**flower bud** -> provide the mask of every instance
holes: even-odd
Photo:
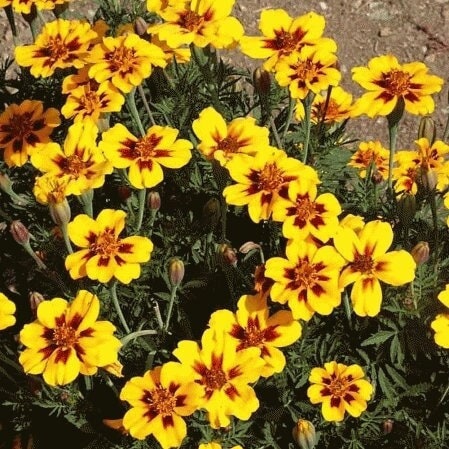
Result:
[[[117,192],[119,199],[123,202],[124,202],[130,198],[132,194],[132,191],[130,187],[126,186],[120,186],[117,188]]]
[[[259,250],[261,247],[260,245],[254,242],[250,241],[249,241],[245,243],[239,248],[239,252],[243,254],[246,254],[255,249]]]
[[[398,216],[400,220],[403,225],[408,226],[412,221],[415,215],[416,211],[416,202],[415,195],[408,193],[404,193],[398,201],[397,206],[397,210]]]
[[[258,66],[253,73],[253,83],[255,91],[260,95],[268,95],[270,91],[271,81],[271,77],[269,72]]]
[[[185,271],[185,269],[184,264],[182,260],[178,258],[174,258],[170,261],[169,266],[169,278],[172,285],[178,287],[181,283],[184,277]]]
[[[36,291],[34,291],[29,293],[29,301],[31,312],[32,310],[33,317],[37,318],[37,310],[39,306],[45,299],[42,294]]]
[[[71,216],[71,210],[68,202],[65,197],[64,200],[60,202],[53,203],[53,202],[49,203],[49,209],[50,215],[54,223],[59,226],[65,225],[70,222]]]
[[[11,223],[10,227],[10,231],[14,240],[19,244],[21,245],[25,245],[29,243],[30,239],[30,234],[28,230],[22,222],[18,220],[15,220]]]
[[[382,183],[383,179],[382,174],[376,169],[374,169],[371,175],[371,180],[374,184],[378,184]]]
[[[394,423],[394,421],[390,419],[388,419],[383,422],[383,432],[384,434],[388,434],[392,432]]]
[[[219,252],[221,255],[225,263],[233,266],[237,266],[237,257],[236,250],[228,245],[226,244],[222,244],[219,248]]]
[[[137,17],[135,20],[134,25],[134,30],[136,34],[140,37],[145,37],[147,34],[148,25],[145,20],[141,17]]]
[[[153,190],[148,193],[147,202],[148,207],[153,211],[157,212],[160,209],[161,205],[161,199],[160,194],[156,191],[153,191]]]
[[[429,258],[430,248],[429,250],[429,245],[428,243],[424,241],[420,241],[415,245],[411,251],[411,254],[417,265],[421,265],[427,262]]]
[[[7,193],[8,193],[11,191],[12,187],[12,182],[7,174],[1,173],[0,171],[0,189]]]
[[[418,139],[422,138],[426,138],[428,140],[430,147],[434,143],[436,136],[436,129],[435,124],[432,118],[428,115],[421,117],[418,132]]]
[[[310,421],[299,419],[292,431],[293,438],[299,447],[301,449],[312,449],[316,446],[317,442],[315,427]]]
[[[207,201],[203,207],[201,220],[201,224],[205,229],[208,233],[212,230],[217,226],[220,221],[221,217],[221,208],[220,201],[217,197],[212,197]]]
[[[437,174],[434,170],[427,168],[421,168],[419,175],[419,179],[420,183],[425,191],[430,192],[434,190],[435,189],[438,182],[438,178]]]

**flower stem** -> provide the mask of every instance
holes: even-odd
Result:
[[[343,298],[344,308],[347,318],[350,329],[352,329],[352,328],[351,307],[349,301],[349,297],[346,291],[343,294]]]
[[[314,96],[313,92],[309,92],[305,99],[301,100],[303,104],[305,113],[304,121],[305,133],[304,144],[303,148],[304,152],[303,163],[306,164],[309,156],[309,145],[310,141],[311,123],[311,109]]]
[[[12,33],[14,46],[16,46],[20,45],[19,39],[18,36],[14,13],[12,9],[12,5],[10,4],[4,8],[11,30]]]
[[[393,193],[392,186],[392,175],[393,169],[394,159],[396,148],[398,126],[403,114],[404,109],[405,105],[404,100],[401,96],[397,101],[396,105],[391,113],[387,116],[389,133],[389,151],[390,149],[389,160],[388,185],[388,190],[391,194]]]
[[[93,216],[93,189],[89,189],[81,194],[78,198],[80,202],[82,205],[84,211],[88,216],[92,218]]]
[[[290,96],[287,114],[287,118],[283,132],[282,138],[282,142],[285,142],[285,139],[289,129],[293,115],[294,108],[295,104],[295,100]]]
[[[114,306],[121,323],[127,334],[131,333],[130,329],[128,325],[121,309],[117,295],[117,289],[116,291],[117,281],[113,281],[110,286],[110,293],[113,303]]]
[[[41,270],[42,269],[48,270],[48,268],[45,264],[37,255],[31,247],[30,243],[28,242],[26,242],[22,244],[22,245],[26,251],[33,259]]]
[[[277,131],[276,125],[272,116],[270,115],[269,121],[277,147],[280,149],[282,148],[282,143],[279,135]]]
[[[146,196],[146,188],[143,188],[139,190],[138,195],[139,204],[139,208],[136,227],[136,231],[140,230],[142,225],[145,208],[146,202],[145,204]]]
[[[73,253],[73,249],[68,235],[67,227],[67,223],[63,223],[60,227],[63,236],[64,242],[65,244],[69,254],[71,254]]]
[[[154,330],[139,330],[141,331],[137,331],[133,332],[121,339],[122,346],[121,350],[122,349],[132,340],[139,337],[147,335],[156,335],[158,332]]]
[[[166,321],[164,328],[164,329],[167,333],[168,330],[171,317],[174,303],[178,286],[174,284],[171,288],[169,306],[167,314]]]
[[[139,85],[138,88],[139,93],[141,97],[146,111],[149,117],[150,121],[153,126],[156,125],[153,115],[150,108],[143,88],[142,85]]]
[[[128,109],[133,119],[137,125],[141,134],[141,136],[145,136],[146,134],[141,120],[138,112],[135,100],[135,89],[133,89],[126,97],[126,101]]]

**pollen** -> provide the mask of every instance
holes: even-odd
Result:
[[[315,204],[311,202],[308,196],[299,196],[296,201],[296,211],[295,216],[301,221],[307,221],[314,215],[316,211]]]
[[[258,174],[257,185],[259,191],[265,190],[266,191],[275,191],[279,189],[284,182],[282,170],[277,167],[275,163],[267,163],[264,167]]]
[[[298,41],[292,34],[284,30],[275,31],[276,37],[273,41],[273,45],[276,50],[281,50],[284,52],[292,52],[297,47]]]
[[[61,166],[61,170],[68,174],[73,175],[78,175],[86,168],[86,164],[77,154],[73,154],[73,155],[67,157],[66,159],[62,160]]]
[[[370,254],[359,254],[357,253],[354,258],[354,263],[353,261],[351,265],[355,271],[359,271],[359,272],[367,274],[371,274],[374,267],[374,262]]]
[[[382,77],[384,77],[385,89],[391,94],[396,96],[405,94],[409,88],[411,76],[406,72],[399,70],[394,69],[389,72]]]
[[[107,257],[112,255],[116,253],[120,245],[112,229],[105,228],[107,229],[99,234],[95,242],[91,245],[90,249],[96,254]]]
[[[48,61],[45,65],[52,65],[59,60],[64,61],[68,58],[69,54],[69,50],[65,44],[61,36],[58,35],[49,37],[48,41],[45,46],[37,51],[36,57],[47,57]]]
[[[109,68],[111,72],[117,72],[126,73],[132,71],[136,60],[135,49],[131,48],[128,48],[124,46],[121,46],[116,48],[112,51],[106,54],[105,57],[109,62]]]
[[[64,348],[68,348],[73,347],[77,340],[76,330],[64,323],[54,329],[52,339],[55,344],[60,347]]]
[[[186,30],[193,31],[198,30],[201,26],[203,22],[203,17],[199,15],[193,11],[187,10],[181,14],[179,25],[183,28],[188,29]]]
[[[136,143],[135,147],[135,151],[138,153],[139,157],[145,160],[148,160],[155,157],[157,153],[156,147],[161,140],[161,138],[153,134],[144,137]]]
[[[227,382],[226,374],[224,373],[222,369],[218,368],[212,369],[207,369],[203,375],[203,382],[208,390],[212,391],[215,390],[220,390]]]
[[[150,392],[147,392],[145,396],[145,401],[149,404],[150,408],[154,410],[158,414],[164,416],[169,416],[173,414],[175,406],[177,401],[175,396],[166,389],[159,385],[158,387]]]
[[[12,115],[9,121],[8,125],[3,125],[0,130],[4,132],[8,132],[12,136],[17,139],[24,139],[32,133],[33,129],[33,125],[31,119],[31,114],[27,112],[25,113]]]
[[[91,114],[105,106],[103,105],[102,105],[101,101],[98,95],[95,91],[91,91],[89,90],[79,99],[79,103],[82,109],[88,113],[86,114]]]
[[[293,279],[292,280],[296,287],[301,287],[305,286],[308,288],[316,283],[318,276],[316,268],[314,264],[310,264],[307,260],[303,260],[292,270],[288,270],[289,272],[287,275],[288,278]]]
[[[227,136],[227,137],[219,142],[217,146],[217,150],[222,150],[226,154],[239,152],[238,151],[240,147],[238,140],[231,136]]]

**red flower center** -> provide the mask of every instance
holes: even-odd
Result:
[[[170,416],[173,412],[177,402],[176,398],[170,391],[166,389],[161,386],[157,386],[157,388],[147,393],[145,400],[154,411],[158,414],[164,416]]]
[[[393,95],[398,96],[402,95],[407,92],[410,84],[410,75],[406,72],[400,70],[394,69],[387,73],[383,75],[384,80],[385,84],[385,88],[389,93]]]
[[[135,144],[135,150],[138,154],[141,159],[148,160],[155,157],[157,155],[157,151],[155,147],[158,145],[162,138],[153,134],[144,137]]]
[[[208,390],[218,390],[222,388],[226,384],[227,380],[226,375],[221,368],[214,368],[212,369],[206,369],[203,375],[203,382]]]
[[[238,142],[235,138],[231,136],[227,136],[227,137],[219,142],[216,149],[224,151],[226,154],[229,153],[235,153],[239,150],[240,146]]]
[[[354,258],[354,262],[352,262],[352,268],[356,271],[358,271],[365,274],[371,274],[374,267],[374,262],[370,254],[360,254],[356,253]]]
[[[91,246],[91,251],[102,256],[109,256],[116,253],[120,245],[112,229],[107,229],[100,233],[97,237],[95,241]]]
[[[73,346],[76,342],[77,338],[75,329],[71,327],[64,323],[54,329],[52,339],[55,344],[60,347],[68,348]]]
[[[199,15],[196,12],[189,10],[182,13],[178,22],[181,27],[186,29],[190,31],[194,31],[199,29],[203,22],[203,17]]]
[[[273,45],[276,50],[281,50],[284,52],[292,52],[297,47],[298,41],[292,34],[284,30],[275,31],[276,37],[273,41]]]
[[[284,182],[283,173],[281,169],[274,163],[267,163],[261,171],[257,173],[257,178],[256,183],[259,191],[267,191],[271,192],[279,190]]]

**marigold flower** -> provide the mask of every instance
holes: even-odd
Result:
[[[191,2],[170,2],[152,2],[149,6],[155,8],[157,13],[166,21],[161,24],[151,25],[147,31],[151,34],[156,34],[172,48],[176,48],[184,44],[188,45],[192,43],[198,47],[203,48],[210,44],[216,48],[228,48],[236,44],[243,35],[244,31],[240,22],[234,17],[229,17],[236,0],[196,0]]]
[[[283,222],[282,232],[284,237],[291,239],[304,240],[310,235],[325,243],[334,235],[339,225],[338,216],[341,212],[341,207],[336,197],[330,193],[325,193],[317,196],[317,187],[315,183],[303,178],[299,179],[290,183],[288,189],[288,198],[285,199],[281,198],[275,204],[273,208],[273,220]]]
[[[200,385],[196,384],[189,372],[185,371],[180,363],[174,362],[169,362],[145,373],[142,377],[134,377],[125,384],[120,393],[120,399],[129,402],[132,408],[127,411],[123,419],[123,425],[133,437],[142,440],[152,434],[164,449],[180,446],[187,432],[186,424],[182,417],[190,415],[201,405],[203,390]]]
[[[191,373],[196,383],[202,387],[204,394],[204,402],[202,406],[208,413],[208,417],[211,427],[215,429],[228,426],[230,422],[230,415],[242,420],[248,420],[253,412],[258,408],[259,402],[254,391],[247,383],[255,382],[259,377],[261,369],[265,362],[259,357],[260,349],[252,347],[237,351],[237,342],[228,335],[209,329],[204,332],[201,340],[202,350],[195,341],[185,340],[181,341],[173,352],[174,356],[182,363],[184,372]]]
[[[270,316],[266,298],[259,295],[243,295],[238,301],[236,314],[226,309],[215,311],[210,317],[209,326],[219,332],[225,332],[238,342],[237,351],[250,347],[256,347],[261,350],[260,357],[264,360],[265,364],[261,371],[261,376],[268,377],[283,370],[286,362],[284,354],[277,348],[288,346],[300,338],[301,334],[301,326],[293,317],[290,311],[279,311]]]
[[[70,127],[62,148],[55,142],[44,144],[39,146],[38,150],[33,153],[31,159],[32,164],[40,171],[51,174],[54,176],[66,176],[67,180],[66,195],[80,195],[84,192],[92,188],[97,188],[104,185],[105,175],[111,173],[113,169],[112,165],[104,157],[102,153],[96,146],[96,139],[98,132],[97,127],[90,121],[76,123]]]
[[[251,159],[234,159],[228,162],[227,167],[233,180],[238,183],[224,188],[223,194],[228,204],[240,206],[248,205],[248,212],[251,220],[257,223],[261,220],[266,220],[270,218],[275,203],[281,196],[286,198],[288,184],[301,176],[314,182],[318,183],[318,177],[314,169],[305,165],[296,159],[288,157],[283,150],[276,150],[259,152]]]
[[[50,173],[45,175],[36,177],[33,192],[37,201],[42,204],[55,204],[64,202],[67,196],[67,188],[69,181],[69,177]]]
[[[104,283],[109,282],[113,277],[126,284],[140,276],[140,264],[148,261],[154,245],[148,238],[139,236],[132,236],[120,239],[119,235],[125,227],[125,212],[120,210],[103,209],[95,220],[84,214],[78,215],[73,221],[68,224],[68,234],[71,241],[82,249],[66,257],[65,266],[74,280],[85,276]]]
[[[213,107],[209,107],[201,111],[198,119],[194,120],[192,124],[193,131],[200,141],[197,147],[202,154],[209,159],[216,159],[222,166],[226,166],[227,162],[237,156],[242,157],[253,156],[259,151],[267,151],[271,148],[269,142],[269,128],[257,126],[255,119],[251,117],[243,118],[237,118],[227,124],[223,117]]]
[[[222,449],[222,448],[221,444],[213,442],[209,443],[203,443],[199,445],[198,449]],[[238,445],[237,445],[229,449],[243,449],[242,446]]]
[[[375,172],[380,174],[383,180],[387,180],[388,176],[389,150],[383,147],[380,141],[369,141],[367,142],[361,142],[356,152],[352,156],[347,166],[349,166],[360,169],[359,176],[363,179],[366,177],[368,170],[371,170],[371,174]]]
[[[431,94],[441,91],[444,80],[437,76],[428,74],[428,68],[422,62],[413,62],[401,65],[395,56],[389,54],[372,58],[368,63],[368,67],[356,67],[352,69],[353,79],[369,92],[365,93],[357,102],[357,108],[360,113],[364,113],[371,117],[378,115],[388,115],[393,111],[399,98],[403,98],[405,105],[405,110],[412,114],[423,115],[432,113],[434,109],[434,103]]]
[[[107,80],[111,80],[112,84],[124,93],[128,93],[152,73],[152,66],[165,67],[166,65],[164,54],[161,49],[141,38],[135,32],[117,37],[104,37],[101,43],[97,44],[91,49],[88,60],[92,65],[89,69],[88,73],[90,78],[94,78],[98,83],[102,83]]]
[[[49,137],[55,127],[59,126],[60,122],[59,110],[52,108],[44,110],[42,101],[30,100],[26,100],[19,104],[11,104],[0,115],[0,149],[4,149],[4,159],[8,166],[22,166],[28,161],[28,157],[34,150],[39,143],[45,143],[50,141]]]
[[[365,375],[361,367],[355,364],[349,366],[333,361],[324,364],[324,368],[312,368],[309,381],[312,385],[307,389],[307,394],[312,404],[322,403],[322,412],[323,416],[326,421],[342,421],[346,412],[355,417],[359,417],[363,411],[367,409],[367,401],[370,400],[373,393],[373,388],[370,382],[364,379]]]
[[[9,327],[14,325],[16,321],[14,314],[16,312],[16,308],[15,303],[9,300],[4,294],[0,292],[0,330],[3,330]]]
[[[313,12],[308,13],[299,17],[293,18],[283,9],[264,9],[261,13],[260,17],[259,28],[263,36],[246,36],[241,39],[240,44],[241,51],[252,58],[267,59],[263,65],[266,70],[271,71],[280,59],[300,50],[306,46],[313,46],[329,52],[336,52],[336,42],[331,39],[322,37],[325,26],[325,21],[324,17]]]
[[[293,242],[293,244],[287,245],[286,252],[287,259],[278,257],[267,259],[265,275],[274,280],[270,295],[273,301],[283,304],[287,303],[292,312],[295,319],[310,320],[315,312],[324,315],[328,315],[341,303],[341,290],[338,285],[338,277],[340,268],[344,265],[344,260],[333,247],[327,245],[318,248],[313,244],[303,241]]]
[[[349,264],[341,272],[339,284],[343,288],[352,283],[351,299],[355,313],[360,316],[376,316],[380,311],[382,299],[381,281],[394,286],[399,286],[410,282],[414,279],[416,265],[411,255],[404,250],[386,252],[393,242],[393,231],[389,223],[377,220],[367,223],[361,231],[357,234],[349,228],[341,228],[334,237],[334,246]]]
[[[70,20],[59,19],[45,24],[41,32],[37,37],[35,43],[31,45],[19,46],[15,48],[15,57],[18,65],[26,67],[30,67],[31,74],[35,77],[49,77],[59,68],[66,68],[71,67],[80,68],[84,66],[88,48],[92,39],[95,39],[97,35],[91,28],[89,23],[76,20]]]
[[[167,64],[175,60],[177,64],[181,64],[189,62],[191,58],[191,52],[190,48],[186,47],[180,45],[176,47],[170,47],[166,41],[159,38],[158,34],[152,34],[150,42],[158,47],[163,51],[165,59]]]
[[[281,59],[276,66],[276,72],[275,76],[280,86],[288,86],[292,98],[299,99],[305,99],[307,95],[310,91],[316,94],[323,90],[327,89],[330,85],[337,86],[341,79],[341,75],[339,71],[335,66],[337,59],[335,54],[323,50],[319,47],[315,48],[316,47],[303,47],[300,52],[296,52],[288,56]]]
[[[437,315],[435,319],[431,323],[431,328],[435,331],[434,338],[436,344],[446,349],[449,349],[449,313],[443,313]]]
[[[113,336],[115,329],[114,325],[108,321],[97,321],[100,308],[99,298],[86,290],[80,290],[71,303],[61,298],[57,298],[41,302],[37,310],[37,320],[25,326],[20,333],[20,341],[27,348],[20,354],[19,361],[27,374],[43,374],[44,381],[51,386],[65,385],[75,380],[80,373],[84,375],[92,375],[96,373],[99,367],[103,367],[117,360],[118,352],[121,345],[120,340]]]
[[[153,187],[160,183],[164,177],[162,166],[169,168],[179,168],[185,166],[189,161],[192,155],[190,150],[193,146],[190,142],[184,139],[177,139],[179,131],[171,127],[154,125],[148,129],[146,136],[138,138],[129,132],[126,127],[117,123],[114,127],[103,133],[99,147],[115,168],[129,168],[128,176],[131,185],[139,189]]]

